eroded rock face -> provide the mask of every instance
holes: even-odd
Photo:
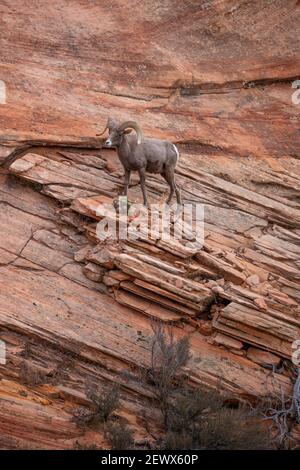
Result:
[[[128,420],[138,439],[151,439],[143,424],[143,418],[153,430],[157,424],[149,406],[150,391],[122,374],[149,363],[151,344],[151,318],[173,323],[175,334],[190,336],[191,356],[187,369],[193,382],[216,386],[221,383],[234,396],[250,398],[291,391],[290,369],[293,341],[300,338],[299,289],[299,233],[300,229],[299,192],[299,105],[293,104],[291,84],[299,71],[299,53],[295,46],[300,12],[296,1],[265,2],[264,8],[254,2],[140,2],[120,0],[99,5],[90,2],[51,2],[46,10],[25,0],[1,7],[5,33],[1,38],[1,78],[6,84],[6,104],[0,104],[1,137],[0,212],[0,337],[7,345],[7,363],[1,366],[0,395],[1,447],[70,448],[77,442],[107,446],[100,434],[80,429],[72,419],[74,407],[88,403],[84,386],[89,382],[122,384],[122,416]],[[94,136],[105,124],[108,113],[120,119],[137,118],[146,134],[176,141],[181,153],[176,175],[184,203],[204,203],[205,225],[203,248],[191,249],[185,241],[139,238],[134,241],[98,241],[95,225],[105,217],[118,217],[109,208],[122,188],[122,168],[113,150],[102,149],[102,141]],[[161,178],[151,175],[147,180],[150,202],[163,203],[168,189]],[[134,174],[129,194],[129,202],[140,202],[142,196]]]
[[[104,125],[109,113],[121,119],[133,118],[139,120],[145,130],[152,135],[199,146],[200,151],[222,151],[247,156],[275,155],[280,156],[299,154],[299,107],[292,103],[292,82],[299,76],[299,51],[297,47],[299,36],[299,6],[297,0],[267,0],[264,4],[235,0],[220,2],[195,0],[191,2],[148,0],[141,5],[135,0],[119,0],[102,4],[76,1],[71,4],[56,0],[45,6],[25,0],[16,0],[12,6],[4,3],[1,7],[2,32],[1,39],[1,78],[6,84],[6,105],[0,105],[2,138],[8,141],[25,139],[80,140],[84,142],[95,135]]]
[[[124,383],[123,372],[149,364],[151,344],[151,322],[153,318],[173,323],[175,335],[189,334],[192,356],[186,368],[192,381],[217,386],[221,382],[226,390],[235,396],[251,398],[276,394],[281,387],[288,394],[291,389],[288,369],[280,366],[280,361],[291,359],[293,341],[298,338],[300,331],[298,298],[299,288],[299,273],[297,267],[297,208],[289,206],[288,200],[279,202],[265,195],[226,181],[214,175],[212,168],[193,173],[188,170],[191,155],[183,153],[178,173],[185,202],[203,202],[203,188],[206,192],[204,246],[193,249],[187,245],[188,240],[164,240],[155,232],[152,238],[139,237],[127,240],[98,240],[97,223],[105,218],[113,221],[119,217],[114,201],[120,189],[120,178],[107,170],[106,160],[112,161],[114,168],[121,169],[114,151],[55,150],[46,148],[35,148],[19,158],[3,173],[1,181],[1,293],[0,297],[2,338],[7,344],[7,365],[2,367],[2,411],[5,427],[3,446],[72,447],[77,440],[95,439],[96,445],[105,446],[98,436],[83,433],[72,420],[74,408],[86,400],[85,387],[88,382],[123,383],[123,411],[138,436],[150,437],[136,419],[147,405],[147,396],[150,392],[131,381]],[[30,405],[33,415],[42,409],[39,420],[23,436],[24,422],[10,416],[9,411],[17,409],[21,401],[24,414]],[[151,201],[162,202],[166,188],[157,177],[149,179],[148,185]],[[140,201],[140,189],[134,182],[129,194],[130,201]],[[224,189],[233,195],[229,207],[219,207],[218,198],[224,201]],[[37,383],[32,379],[38,371],[42,370],[42,379]],[[56,419],[58,415],[62,422],[58,437]],[[270,366],[274,364],[274,380],[270,380]],[[129,226],[136,220],[134,216],[128,219]],[[205,159],[198,156],[199,162],[205,163]],[[295,218],[287,216],[291,210]]]

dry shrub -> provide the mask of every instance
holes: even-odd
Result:
[[[110,422],[105,427],[105,437],[110,445],[112,450],[125,450],[130,449],[133,445],[133,436],[131,431],[129,427],[125,424],[117,422]]]
[[[90,386],[87,391],[87,397],[92,401],[93,421],[94,423],[101,422],[106,422],[114,411],[119,407],[120,403],[120,395],[119,388],[115,386],[110,388],[104,389],[98,389],[94,386]]]
[[[73,410],[73,416],[72,421],[76,422],[77,426],[84,427],[88,425],[93,422],[94,415],[93,411],[84,407],[78,407]]]
[[[183,372],[183,368],[189,359],[189,340],[185,337],[178,339],[174,338],[172,327],[156,321],[152,326],[153,334],[151,357],[151,366],[148,372],[148,380],[152,384],[155,398],[155,406],[160,409],[163,417],[164,433],[160,447],[164,449],[176,450],[201,449],[265,449],[270,448],[270,438],[269,434],[256,419],[250,417],[249,412],[242,408],[229,409],[224,406],[224,399],[219,392],[204,387],[192,388],[187,385],[187,379]]]
[[[184,388],[177,391],[169,407],[168,421],[162,447],[169,450],[208,449],[265,449],[270,448],[270,437],[268,432],[262,428],[262,424],[252,418],[246,408],[230,409],[223,406],[224,398],[216,391],[210,390],[202,386],[196,389],[188,388]]]
[[[201,414],[188,425],[180,429],[169,429],[166,433],[162,448],[170,450],[253,450],[268,449],[272,448],[269,432],[263,428],[261,423],[249,417],[245,410],[224,408],[220,408],[214,412],[208,411]]]
[[[20,383],[31,386],[37,386],[46,383],[48,380],[47,373],[44,371],[32,366],[26,362],[24,361],[23,361],[20,366],[19,377]]]
[[[194,447],[193,438],[191,434],[187,434],[186,432],[179,432],[167,431],[162,444],[161,447],[162,450],[189,450],[194,449]]]
[[[274,381],[274,390],[280,388],[280,393],[274,393],[275,397],[266,398],[260,401],[259,405],[256,410],[256,414],[261,414],[266,419],[272,421],[272,430],[275,436],[275,442],[278,449],[288,449],[291,444],[290,439],[292,430],[295,425],[299,425],[300,421],[300,369],[290,366],[294,381],[292,394],[286,396],[281,384],[276,383],[276,376],[273,369],[272,377]]]
[[[104,434],[112,450],[126,450],[133,446],[133,438],[132,433],[129,427],[121,422],[111,420],[113,412],[119,407],[120,403],[119,392],[119,388],[115,386],[110,388],[105,388],[99,389],[94,385],[90,385],[87,389],[87,397],[92,401],[90,409],[82,407],[76,408],[73,412],[73,419],[80,427],[92,426],[99,430],[104,431]],[[75,442],[76,449],[86,449],[97,448],[93,445],[91,446]],[[103,426],[98,427],[99,423]]]
[[[119,387],[104,388],[100,389],[93,385],[88,387],[87,392],[87,397],[92,401],[90,409],[83,407],[76,408],[73,412],[73,419],[78,425],[82,427],[107,422],[111,416],[114,411],[118,408],[120,403],[119,396]]]
[[[168,430],[178,432],[182,430],[190,430],[201,416],[216,412],[218,410],[222,407],[223,400],[220,394],[212,390],[210,390],[204,387],[199,387],[195,389],[185,387],[177,391],[174,398],[169,404],[168,423],[167,422]]]
[[[271,448],[269,431],[263,428],[261,423],[254,419],[249,417],[244,410],[223,408],[214,414],[207,417],[207,419],[201,420],[199,424],[199,429],[195,436],[196,449],[216,450],[220,449],[229,450],[259,450]]]
[[[73,450],[97,450],[98,448],[96,444],[84,444],[77,441],[76,441],[73,446]]]

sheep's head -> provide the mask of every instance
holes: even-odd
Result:
[[[109,136],[105,143],[106,147],[117,147],[121,144],[124,134],[130,133],[134,129],[137,134],[137,143],[140,144],[142,140],[142,135],[139,125],[134,121],[127,121],[119,125],[113,118],[108,118],[106,126],[102,134],[108,129],[109,133]]]

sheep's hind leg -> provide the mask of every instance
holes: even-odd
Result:
[[[143,197],[143,202],[144,206],[148,206],[147,196],[146,183],[146,174],[145,169],[140,169],[139,171],[140,181]]]
[[[166,169],[162,174],[162,175],[170,187],[170,192],[168,197],[165,203],[169,205],[175,192],[176,192],[177,203],[181,205],[181,201],[180,192],[175,182],[175,178],[174,171],[173,169]]]
[[[175,189],[177,204],[180,205],[182,204],[181,197],[180,189],[177,185],[175,181],[175,178],[173,174],[174,179]]]

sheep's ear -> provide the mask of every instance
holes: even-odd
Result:
[[[128,134],[132,132],[132,129],[127,129],[122,133],[127,134]]]

